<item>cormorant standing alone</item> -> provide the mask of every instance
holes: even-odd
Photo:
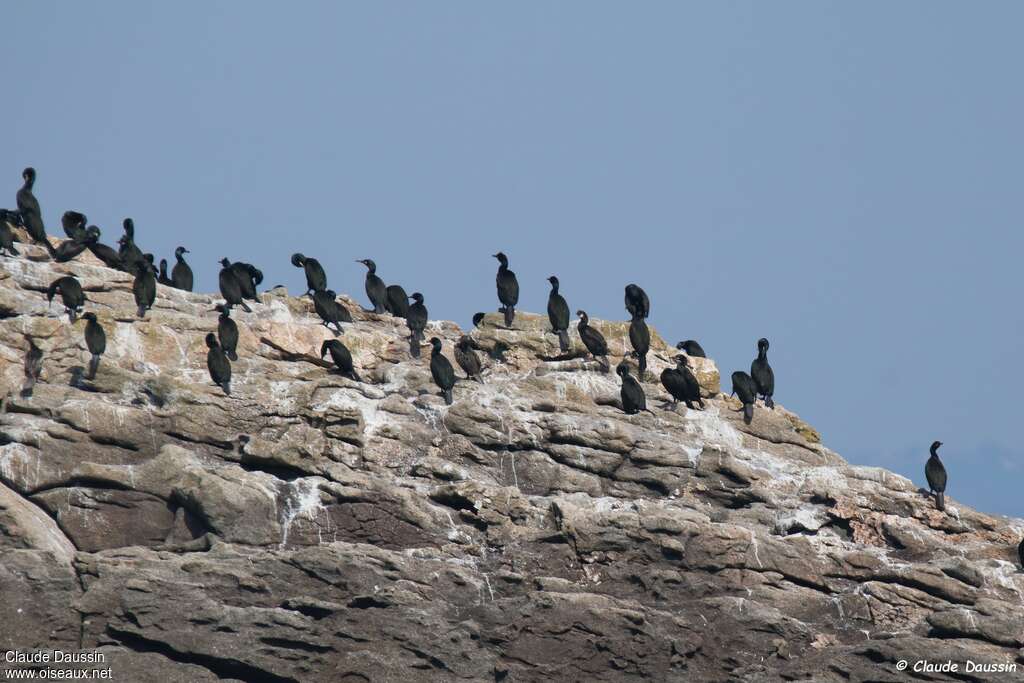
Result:
[[[99,228],[95,226],[90,226],[87,230],[91,240],[86,247],[101,261],[108,267],[120,270],[124,270],[125,268],[118,251],[107,245],[99,242],[101,232]]]
[[[553,332],[558,336],[560,349],[563,354],[570,350],[568,331],[570,311],[565,299],[559,292],[559,279],[555,276],[551,276],[547,279],[551,285],[547,307],[547,311]]]
[[[625,307],[631,318],[638,315],[642,318],[648,318],[650,309],[650,302],[648,296],[642,288],[635,284],[630,284],[625,287]]]
[[[226,395],[230,395],[231,367],[230,363],[223,350],[220,346],[216,336],[212,332],[207,334],[205,340],[208,347],[207,360],[208,371],[213,382],[221,387]]]
[[[303,268],[307,284],[306,294],[309,295],[315,292],[327,289],[327,280],[326,273],[317,259],[313,258],[308,258],[300,253],[294,253],[291,258],[291,262],[293,266]]]
[[[757,396],[757,390],[755,382],[747,373],[740,371],[736,371],[732,373],[732,393],[737,395],[743,405],[742,410],[744,414],[744,422],[749,425],[753,418],[753,414]]]
[[[751,376],[755,383],[757,388],[757,393],[764,397],[765,406],[770,409],[774,408],[773,396],[774,390],[774,376],[773,371],[767,359],[767,352],[770,344],[766,338],[761,338],[758,342],[758,357],[752,362],[751,369]]]
[[[33,339],[26,335],[29,346],[25,356],[24,367],[25,381],[20,395],[24,398],[28,398],[32,396],[35,383],[38,379],[41,373],[43,352],[35,343]]]
[[[98,322],[95,313],[91,312],[86,312],[82,317],[86,321],[86,325],[84,335],[87,347],[91,355],[88,371],[87,379],[94,379],[98,369],[101,355],[105,352],[106,346],[106,337],[104,329]]]
[[[453,404],[453,395],[452,390],[456,382],[456,378],[454,370],[451,364],[448,360],[442,353],[442,343],[439,338],[435,337],[430,340],[432,347],[430,367],[432,376],[436,385],[442,390],[442,394],[447,405]]]
[[[156,297],[156,279],[151,266],[147,260],[134,261],[135,275],[132,288],[135,301],[138,307],[137,314],[139,318],[144,318],[147,310],[151,309]]]
[[[123,223],[124,234],[119,240],[119,254],[123,267],[126,272],[133,273],[135,272],[133,265],[137,262],[145,263],[144,255],[139,247],[135,244],[134,237],[134,221],[130,218],[124,218]]]
[[[584,345],[592,355],[602,366],[605,373],[610,369],[610,364],[607,357],[608,349],[606,341],[602,334],[597,330],[589,325],[589,318],[586,312],[582,310],[578,310],[577,315],[580,319],[577,330]],[[599,357],[604,359],[599,361]]]
[[[642,382],[645,375],[647,364],[646,356],[650,348],[650,332],[642,316],[634,315],[630,324],[629,331],[629,337],[634,350],[634,354],[638,360],[638,378]]]
[[[420,344],[423,338],[423,334],[428,320],[428,311],[424,304],[424,298],[422,294],[418,292],[414,292],[410,298],[414,303],[409,306],[406,317],[407,325],[410,332],[410,354],[414,357],[420,357]]]
[[[336,293],[332,290],[317,290],[313,295],[314,309],[321,318],[325,327],[329,329],[332,323],[335,327],[334,336],[342,332],[341,322],[352,322],[351,316],[346,308],[336,301]]]
[[[234,320],[230,318],[230,308],[222,304],[217,304],[214,309],[220,313],[218,320],[218,331],[217,333],[220,345],[226,356],[232,361],[238,361],[237,351],[236,353],[239,336],[239,333],[237,325]]]
[[[474,345],[473,341],[469,336],[463,335],[455,345],[454,356],[461,369],[466,373],[467,379],[472,379],[477,381],[483,383],[481,375],[481,362],[474,349]]]
[[[514,320],[515,306],[518,302],[519,292],[519,286],[515,273],[508,268],[508,258],[504,253],[500,252],[493,255],[500,263],[496,278],[497,290],[499,300],[502,305],[500,309],[504,314],[504,320],[506,328],[511,328]]]
[[[407,315],[409,307],[409,297],[402,286],[398,285],[391,285],[386,288],[386,301],[385,306],[387,311],[396,317],[405,318]]]
[[[625,413],[631,415],[636,414],[642,411],[647,411],[645,395],[642,387],[638,381],[630,374],[629,367],[626,363],[620,363],[617,367],[616,372],[620,377],[622,382],[621,386],[620,395],[623,409]]]
[[[382,279],[376,275],[376,265],[374,261],[370,259],[356,260],[356,262],[364,264],[368,268],[365,280],[365,290],[376,314],[383,314],[386,310],[386,306],[388,298],[387,287]]]
[[[481,312],[478,312],[473,315],[472,319],[472,323],[476,328],[480,328],[485,318],[485,313]]]
[[[662,384],[672,397],[672,405],[674,410],[679,401],[684,401],[688,409],[695,409],[693,403],[696,402],[702,410],[704,405],[700,395],[700,388],[699,383],[688,366],[688,357],[680,353],[675,359],[677,363],[676,368],[668,368],[662,371],[661,378]]]
[[[6,252],[10,255],[19,257],[20,253],[14,246],[13,233],[6,220],[0,220],[0,253]]]
[[[693,340],[688,340],[677,343],[676,348],[685,352],[688,356],[695,357],[706,357],[705,351],[697,341]]]
[[[930,455],[925,467],[925,472],[930,491],[935,493],[936,508],[941,511],[945,510],[944,499],[944,494],[947,482],[947,473],[938,455],[937,450],[943,443],[935,440],[930,448]]]
[[[159,265],[159,272],[157,280],[159,284],[170,287],[174,286],[172,281],[167,272],[167,259],[161,259]]]
[[[194,283],[193,272],[184,259],[182,255],[190,252],[182,246],[178,246],[175,251],[176,263],[172,269],[171,276],[172,286],[182,290],[192,292]]]
[[[322,343],[320,355],[322,359],[329,352],[334,363],[342,375],[350,378],[355,381],[361,381],[359,376],[355,371],[351,354],[348,348],[341,341],[334,339],[326,340]]]
[[[241,306],[244,311],[252,313],[251,310],[243,300],[241,286],[238,279],[231,268],[232,264],[227,258],[223,258],[220,262],[222,268],[219,273],[219,285],[220,291],[226,302],[227,308],[236,305]]]
[[[21,215],[23,223],[31,239],[44,247],[52,257],[53,249],[47,238],[39,204],[33,193],[33,188],[36,177],[35,168],[29,167],[23,170],[24,185],[17,193],[16,198],[18,209]]]
[[[74,323],[80,310],[84,305],[86,298],[79,282],[74,276],[64,276],[51,283],[47,291],[47,301],[51,303],[55,295],[59,291],[64,305],[69,316],[70,322]]]

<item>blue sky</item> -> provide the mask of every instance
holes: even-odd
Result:
[[[1024,461],[1015,433],[1020,340],[1021,166],[1024,90],[1020,86],[1024,5],[1008,2],[792,3],[435,3],[17,3],[9,6],[0,62],[6,103],[0,112],[0,174],[11,208],[24,165],[38,168],[37,192],[51,233],[64,209],[81,209],[114,242],[124,216],[133,216],[141,246],[169,260],[178,243],[190,248],[199,288],[214,291],[219,257],[255,262],[273,283],[302,291],[302,273],[287,262],[293,250],[319,257],[334,289],[362,297],[363,268],[352,259],[374,257],[384,279],[424,293],[432,315],[468,324],[473,311],[495,309],[493,252],[506,251],[521,283],[521,309],[544,311],[548,275],[557,274],[571,306],[601,317],[623,318],[622,288],[628,281],[642,284],[652,297],[652,324],[671,340],[696,337],[727,374],[750,366],[759,336],[770,338],[778,400],[822,430],[826,443],[853,463],[885,466],[922,483],[929,442],[940,438],[950,479],[948,495],[987,511],[1024,516],[1017,488]]]

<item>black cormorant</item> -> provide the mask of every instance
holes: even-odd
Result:
[[[133,264],[137,262],[145,263],[144,255],[140,248],[136,245],[134,238],[134,223],[132,218],[125,218],[123,222],[124,235],[119,239],[119,255],[124,268],[128,273],[134,273],[135,271]]]
[[[620,393],[623,411],[629,415],[636,414],[642,411],[648,411],[646,404],[646,398],[642,387],[638,380],[630,374],[629,367],[626,363],[620,363],[617,367],[616,372],[620,377],[622,382]]]
[[[354,368],[352,356],[348,348],[340,341],[336,339],[332,339],[323,341],[320,351],[321,359],[329,352],[334,363],[342,375],[350,378],[355,381],[362,381]]]
[[[1018,546],[1018,557],[1023,570],[1024,568],[1024,540],[1023,538]]]
[[[646,372],[647,364],[646,356],[650,349],[650,332],[642,316],[634,315],[631,321],[629,329],[629,337],[634,351],[634,355],[638,361],[638,380],[643,381]]]
[[[402,286],[398,285],[391,285],[386,288],[386,302],[385,304],[386,310],[394,316],[404,318],[407,316],[409,305],[409,297]]]
[[[638,315],[642,318],[648,318],[650,310],[650,302],[648,296],[642,288],[635,284],[630,284],[625,287],[625,307],[631,318]]]
[[[174,286],[172,281],[167,272],[167,259],[161,259],[159,265],[159,272],[157,280],[159,284],[170,287]]]
[[[36,170],[30,167],[23,170],[22,176],[25,183],[16,195],[17,206],[21,216],[24,227],[33,241],[44,246],[49,254],[53,256],[53,248],[47,238],[39,204],[33,193],[33,188],[36,177]]]
[[[86,344],[91,356],[88,370],[87,379],[94,379],[98,369],[101,355],[105,352],[106,346],[106,336],[103,327],[99,324],[95,313],[91,312],[87,312],[83,314],[83,318],[86,322],[84,333]]]
[[[329,329],[332,323],[335,327],[335,336],[342,331],[341,322],[352,322],[351,316],[346,308],[336,301],[336,293],[332,290],[317,290],[313,295],[314,309],[322,320],[325,327]]]
[[[26,335],[29,346],[25,356],[24,365],[25,382],[20,395],[24,398],[32,397],[34,386],[41,374],[43,353],[40,347],[37,346],[32,338]]]
[[[248,312],[252,312],[243,299],[239,279],[231,268],[232,264],[226,257],[219,262],[223,266],[219,273],[219,285],[220,291],[226,302],[227,308],[236,305],[241,306],[244,311]]]
[[[69,320],[73,323],[76,319],[78,313],[84,305],[86,298],[82,290],[80,282],[73,276],[64,276],[52,282],[47,291],[47,301],[51,303],[55,295],[59,291],[64,305],[69,316]]]
[[[677,343],[676,348],[685,352],[688,356],[695,357],[706,357],[704,350],[698,342],[694,340],[688,340]]]
[[[519,292],[519,286],[515,273],[508,268],[508,258],[504,253],[498,252],[494,257],[498,259],[500,264],[496,277],[497,290],[499,301],[502,305],[500,309],[504,314],[504,320],[506,328],[511,328],[514,320],[515,306],[518,302]]]
[[[230,270],[235,276],[239,283],[240,292],[243,299],[247,299],[259,302],[257,294],[256,287],[262,280],[262,272],[251,264],[240,262],[235,262],[230,264]]]
[[[472,323],[476,328],[480,328],[485,318],[485,313],[481,312],[478,312],[473,315],[472,319]]]
[[[410,354],[414,357],[420,357],[420,344],[423,339],[423,335],[428,319],[428,311],[424,304],[424,298],[422,294],[418,292],[414,292],[410,299],[414,302],[408,308],[406,316],[407,325],[410,332]]]
[[[442,390],[442,394],[447,405],[453,404],[453,395],[452,390],[456,382],[456,376],[453,368],[450,362],[442,353],[442,343],[439,338],[435,337],[430,340],[432,347],[430,367],[432,376],[436,385]]]
[[[208,370],[211,378],[214,383],[221,387],[226,395],[230,395],[231,367],[230,363],[219,343],[215,334],[211,333],[207,334],[205,340],[208,348],[207,359]]]
[[[680,354],[676,356],[677,367],[664,369],[661,375],[662,384],[672,397],[672,405],[674,410],[679,401],[684,401],[688,409],[695,409],[694,402],[703,410],[704,405],[700,395],[700,388],[699,383],[689,367],[687,356]]]
[[[568,331],[570,312],[566,300],[559,292],[559,279],[553,275],[547,279],[551,286],[547,307],[548,317],[554,333],[558,336],[560,349],[563,354],[570,350]]]
[[[175,249],[176,262],[171,272],[171,277],[172,285],[177,288],[182,290],[192,292],[194,284],[193,271],[183,258],[183,253],[190,253],[186,248],[180,246]]]
[[[144,318],[147,310],[151,309],[155,301],[156,295],[156,278],[151,267],[147,261],[143,260],[134,262],[135,276],[132,287],[134,298],[138,308],[137,313],[138,318]]]
[[[364,264],[368,268],[365,280],[365,290],[375,313],[380,314],[386,312],[388,297],[388,289],[384,282],[380,277],[376,275],[376,265],[374,261],[370,259],[356,260],[356,262]]]
[[[746,424],[750,424],[753,418],[753,414],[757,396],[757,389],[753,379],[746,373],[742,371],[734,371],[731,376],[732,382],[732,393],[737,395],[743,405],[742,410],[744,414],[744,420]]]
[[[124,265],[121,259],[119,252],[111,247],[98,241],[101,235],[100,229],[95,226],[90,226],[87,230],[91,240],[86,247],[101,261],[108,267],[120,270],[125,270]]]
[[[757,387],[757,393],[764,397],[764,401],[766,408],[774,409],[773,395],[774,391],[774,376],[773,371],[767,359],[767,352],[770,344],[766,338],[761,338],[758,342],[758,355],[751,365],[751,376]]]
[[[8,254],[14,256],[19,256],[20,252],[14,247],[14,237],[11,229],[6,220],[0,220],[0,253],[6,252]]]
[[[607,357],[608,353],[608,349],[606,341],[602,334],[596,329],[589,325],[589,318],[586,312],[582,310],[578,310],[576,314],[579,318],[578,331],[581,339],[584,345],[592,355],[596,361],[601,364],[606,373],[610,368],[610,364]]]
[[[65,240],[54,249],[52,255],[54,260],[61,263],[71,261],[87,249],[97,238],[92,232],[83,230],[80,234],[79,238]]]
[[[303,268],[307,284],[306,294],[310,295],[315,292],[327,289],[327,280],[326,273],[317,259],[313,258],[309,258],[300,253],[294,253],[291,258],[291,262],[293,266]]]
[[[220,313],[218,320],[218,337],[220,345],[226,356],[232,361],[238,361],[237,351],[236,353],[239,336],[239,333],[237,325],[234,320],[230,318],[230,308],[222,304],[217,304],[214,309]]]
[[[941,511],[945,510],[944,501],[944,494],[947,482],[947,473],[938,455],[937,450],[943,443],[935,440],[930,448],[930,455],[925,467],[925,472],[930,491],[935,494],[936,508]]]
[[[66,211],[62,216],[61,220],[63,229],[68,238],[77,241],[84,241],[86,234],[86,227],[87,219],[85,215],[76,211]]]
[[[454,356],[461,369],[466,373],[467,379],[473,379],[483,384],[481,373],[481,362],[475,350],[473,341],[470,337],[463,335],[456,344],[454,350]]]

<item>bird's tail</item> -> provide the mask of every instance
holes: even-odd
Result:
[[[147,310],[147,307],[143,304],[138,305],[137,317],[142,318],[144,318]]]
[[[377,314],[384,314],[386,311],[385,307],[383,303],[375,303],[374,308],[374,312]]]
[[[36,382],[36,377],[27,377],[20,394],[21,398],[32,398],[34,386]]]
[[[89,364],[87,379],[94,379],[97,373],[100,361],[100,354],[92,354]]]
[[[478,382],[482,384],[484,383],[484,381],[481,375],[482,374],[476,373],[478,374],[473,375],[473,379]]]
[[[647,367],[646,354],[638,355],[638,369],[639,379],[643,379]]]
[[[73,324],[77,319],[77,309],[73,308],[68,309],[69,321]]]
[[[936,492],[936,506],[939,511],[944,511],[945,507],[944,500],[944,492]]]
[[[774,409],[774,402],[772,396],[769,395],[765,397],[765,406],[770,409]]]
[[[607,356],[602,356],[599,361],[598,361],[602,368],[604,373],[610,372],[610,362]]]
[[[227,351],[226,354],[231,361],[233,362],[238,361],[238,357],[236,351],[232,349],[232,350]]]
[[[453,405],[453,392],[450,388],[443,391],[444,400],[447,405]]]
[[[47,251],[51,258],[51,259],[56,260],[56,253],[54,247],[50,244],[49,240],[44,238],[40,243]]]
[[[744,416],[744,422],[749,425],[752,422],[754,410],[754,404],[744,404],[743,410]]]
[[[230,396],[231,394],[230,381],[226,381],[221,383],[221,387],[226,395]]]
[[[560,330],[557,332],[559,340],[560,350],[564,353],[569,351],[569,338],[567,330]]]
[[[246,313],[252,313],[252,309],[246,304],[244,300],[243,300],[239,302],[239,304]]]
[[[420,351],[418,339],[418,334],[414,331],[410,336],[409,345],[410,353],[412,357],[416,358],[420,358]]]
[[[515,314],[515,310],[513,305],[506,305],[503,310],[504,314],[504,321],[506,328],[511,328],[513,323]]]
[[[362,381],[358,373],[354,369],[349,373],[349,377],[353,380],[358,382],[362,382]]]

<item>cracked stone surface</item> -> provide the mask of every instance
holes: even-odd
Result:
[[[851,466],[821,443],[820,434],[783,406],[757,409],[749,426],[735,412],[740,404],[722,395],[714,361],[693,359],[708,404],[705,411],[669,410],[657,376],[675,353],[654,331],[645,390],[654,413],[627,417],[618,407],[618,380],[585,357],[578,335],[564,357],[543,316],[520,312],[514,330],[504,330],[496,312],[470,333],[485,350],[500,341],[512,346],[504,365],[485,359],[484,383],[458,381],[454,405],[445,406],[430,378],[429,353],[409,358],[404,322],[370,313],[343,296],[355,319],[342,334],[365,384],[335,375],[315,357],[328,333],[315,316],[310,299],[291,297],[280,287],[263,293],[252,314],[236,313],[240,336],[232,396],[226,398],[207,376],[203,336],[216,328],[215,297],[159,287],[155,308],[137,321],[129,276],[106,268],[88,254],[66,265],[48,262],[39,248],[23,245],[26,258],[0,258],[0,433],[0,645],[5,649],[102,648],[117,680],[213,681],[542,680],[814,681],[905,680],[894,666],[902,658],[1024,664],[1024,575],[1014,561],[1024,522],[982,514],[949,498],[943,515],[915,483],[883,469]],[[81,320],[73,324],[42,293],[50,281],[66,273],[78,276],[109,339],[96,379],[80,379],[88,360]],[[31,399],[19,396],[27,333],[44,351],[43,373]],[[627,353],[628,323],[594,320],[609,342],[613,365]],[[442,337],[447,355],[463,331],[451,322],[431,321],[427,335]],[[962,673],[918,673],[919,680],[988,680]]]

